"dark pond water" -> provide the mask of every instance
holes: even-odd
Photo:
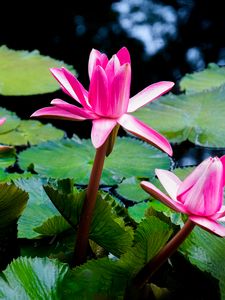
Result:
[[[30,50],[39,49],[41,53],[64,61],[74,66],[78,73],[80,81],[88,87],[87,62],[91,48],[96,48],[111,55],[124,45],[128,47],[132,58],[132,95],[151,83],[162,80],[169,80],[177,83],[184,74],[203,69],[208,63],[213,62],[223,65],[225,64],[225,23],[223,1],[197,0],[152,1],[148,0],[93,1],[81,0],[83,1],[64,2],[51,7],[44,6],[42,2],[31,1],[29,6],[20,1],[16,3],[10,2],[1,6],[0,17],[0,45],[4,44],[13,49],[21,49]],[[56,95],[65,99],[61,92],[49,95],[28,97],[0,97],[0,105],[15,111],[23,118],[28,118],[34,110],[47,104]],[[174,157],[178,165],[191,165],[197,163],[209,155],[221,155],[225,151],[219,150],[203,149],[199,147],[195,147],[189,143],[183,143],[180,147],[174,146]],[[58,121],[54,123],[59,127],[66,130],[70,134],[74,132],[83,137],[88,137],[91,125],[83,121],[82,125],[75,123]],[[176,85],[172,92],[179,92]]]

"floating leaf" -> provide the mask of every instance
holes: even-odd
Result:
[[[16,152],[14,148],[13,147],[5,146],[1,146],[0,144],[0,168],[5,168],[10,166],[14,164],[16,160]]]
[[[171,95],[165,96],[156,102],[149,105],[135,112],[134,115],[157,130],[163,134],[172,142],[180,143],[183,141],[188,140],[197,145],[212,147],[225,147],[225,124],[224,120],[225,112],[225,84],[224,86],[207,91],[191,94],[175,96],[176,95]]]
[[[21,121],[16,129],[5,133],[0,135],[0,141],[5,144],[12,145],[23,145],[32,144],[34,145],[44,141],[61,139],[64,135],[64,131],[61,130],[56,128],[50,124],[45,124],[45,125],[38,121],[34,120],[27,120],[25,121]]]
[[[55,260],[51,260],[47,258],[31,258],[21,257],[12,262],[3,273],[4,277],[0,277],[0,299],[23,299],[30,300],[37,299],[50,300],[61,299],[62,292],[64,288],[63,282],[64,278],[68,271],[68,268],[66,264],[62,264]]]
[[[9,173],[4,170],[0,168],[0,182],[2,183],[14,181],[18,179],[24,178],[25,179],[29,178],[33,176],[32,174],[28,172],[20,173]]]
[[[146,210],[149,209],[149,203],[147,202],[143,202],[139,203],[128,208],[128,212],[131,217],[136,221],[134,222],[140,223],[143,219],[145,215]]]
[[[35,238],[39,236],[39,235],[34,229],[39,226],[40,226],[50,218],[55,216],[60,214],[59,213],[50,200],[46,194],[42,186],[43,182],[37,178],[33,177],[29,179],[22,179],[15,181],[16,185],[22,188],[29,193],[29,200],[26,208],[18,223],[18,234],[20,238]]]
[[[5,108],[0,107],[0,118],[5,117],[6,119],[6,121],[0,127],[0,143],[4,143],[1,141],[1,137],[3,133],[6,133],[12,130],[17,128],[19,125],[21,120],[20,119],[15,113],[5,109]]]
[[[180,250],[189,260],[192,264],[197,266],[201,270],[209,273],[215,278],[219,280],[219,284],[221,297],[221,300],[225,300],[225,280],[224,282],[225,274],[225,263],[224,259],[225,247],[225,240],[212,234],[207,232],[199,227],[196,227],[189,237],[185,241],[181,246]]]
[[[17,51],[9,49],[5,46],[1,46],[0,49],[0,93],[4,95],[27,95],[42,94],[56,91],[60,86],[50,73],[49,68],[54,67],[60,67],[65,66],[71,70],[72,70],[72,67],[67,65],[62,61],[58,61],[47,56],[43,56],[36,50],[31,52],[25,51]]]
[[[145,200],[149,198],[149,196],[140,186],[140,180],[136,179],[135,177],[131,177],[126,179],[120,184],[116,190],[117,193],[124,198],[125,198],[134,202],[140,202]]]
[[[208,90],[212,88],[218,87],[224,84],[225,84],[225,67],[221,67],[213,63],[210,63],[207,68],[202,71],[198,72],[195,72],[191,74],[187,74],[181,79],[180,84],[181,89],[186,91],[186,93],[192,93],[199,92],[204,90]]]
[[[60,178],[74,178],[76,184],[88,184],[90,174],[93,164],[94,156],[95,152],[90,140],[83,140],[81,141],[76,138],[72,139],[65,139],[58,142],[52,142],[44,143],[21,152],[19,156],[19,163],[22,169],[27,169],[31,165],[33,165],[36,172],[47,177]],[[118,138],[115,145],[114,150],[110,156],[106,158],[101,182],[102,184],[113,185],[121,182],[124,178],[134,176],[144,178],[148,178],[153,176],[155,167],[165,168],[168,169],[170,164],[170,160],[167,155],[152,147],[151,146],[136,139],[126,138]]]

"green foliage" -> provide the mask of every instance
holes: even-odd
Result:
[[[148,217],[141,222],[135,232],[134,239],[133,247],[128,250],[124,255],[122,255],[118,263],[129,271],[131,277],[135,276],[138,271],[151,259],[153,258],[166,243],[170,237],[172,233],[172,229],[167,224],[152,215],[151,217]]]
[[[80,140],[75,137],[72,139],[64,139],[60,141],[42,143],[36,147],[32,147],[20,153],[19,158],[19,164],[22,169],[26,169],[33,165],[36,172],[44,176],[62,179],[63,178],[73,178],[77,184],[87,184],[89,179],[90,172],[92,168],[94,156],[95,152],[90,140]],[[170,161],[167,155],[145,143],[142,142],[136,139],[126,138],[118,138],[114,147],[114,150],[110,156],[106,159],[101,181],[102,184],[111,185],[119,183],[125,178],[133,176],[141,178],[151,178],[154,174],[154,169],[157,167],[169,169]]]
[[[225,127],[224,123],[225,105],[224,99],[225,95],[225,85],[209,90],[205,90],[197,93],[164,96],[159,100],[150,104],[134,113],[134,115],[166,136],[171,142],[178,143],[187,140],[197,145],[208,147],[225,147]],[[215,127],[215,124],[220,124],[220,126]]]
[[[0,94],[5,95],[11,95],[16,96],[27,95],[42,94],[57,91],[60,87],[60,86],[50,73],[49,68],[54,67],[60,67],[65,66],[71,70],[72,70],[72,67],[67,65],[62,61],[58,61],[47,56],[43,56],[36,50],[31,52],[25,51],[17,51],[9,49],[5,46],[0,46]]]
[[[120,184],[116,190],[117,193],[124,198],[128,200],[130,200],[134,202],[140,202],[149,198],[149,196],[140,186],[140,180],[134,177],[133,177],[125,179],[121,184]]]
[[[28,194],[23,190],[13,184],[9,184],[5,183],[6,184],[0,184],[0,230],[10,225],[13,221],[17,221],[17,220],[23,211],[26,205],[28,198]]]
[[[150,217],[142,222],[138,227],[135,233],[133,246],[117,260],[107,258],[103,258],[96,260],[91,260],[71,272],[69,278],[66,283],[66,289],[65,298],[90,300],[99,299],[122,299],[127,283],[133,278],[143,265],[153,257],[167,241],[172,232],[166,224],[154,217]]]
[[[31,258],[21,257],[12,262],[3,273],[3,275],[0,279],[0,299],[15,299],[34,300],[34,299],[41,300],[51,300],[62,299],[61,295],[64,288],[63,281],[68,271],[68,268],[66,264],[62,264],[55,260],[51,260],[47,258]]]
[[[111,260],[107,258],[100,258],[102,259],[88,261],[87,263],[71,271],[67,281],[65,283],[65,291],[64,295],[65,299],[95,300],[96,299],[122,299],[123,293],[128,279],[127,276],[128,275],[126,269],[120,267],[116,261]]]
[[[6,184],[0,184],[0,270],[4,269],[9,262],[16,256],[19,254],[19,249],[17,241],[17,222],[25,207],[28,199],[28,194],[24,191],[17,187],[13,184],[9,184],[5,183]]]
[[[39,235],[35,228],[41,226],[49,219],[55,216],[59,216],[59,213],[47,196],[43,188],[43,182],[41,179],[34,177],[27,179],[20,179],[15,181],[16,185],[20,187],[26,191],[29,195],[29,200],[26,208],[18,223],[18,236],[21,238],[27,238],[29,239],[38,237]]]
[[[5,146],[1,146],[0,144],[0,168],[5,168],[10,166],[14,164],[16,160],[16,153],[14,148],[13,147]]]
[[[187,238],[180,249],[180,250],[184,256],[188,258],[190,262],[204,272],[208,272],[215,278],[219,280],[219,284],[221,297],[221,300],[225,300],[225,280],[224,282],[225,274],[225,266],[224,262],[225,244],[225,240],[212,234],[207,232],[199,227],[196,227],[193,232],[188,239]]]
[[[0,107],[0,116],[1,118],[4,117],[6,118],[6,122],[3,123],[0,127],[0,143],[2,143],[1,137],[3,136],[1,135],[11,131],[16,129],[19,125],[20,123],[20,119],[15,113],[8,110],[4,108]]]
[[[45,124],[45,125],[38,121],[34,120],[27,120],[25,121],[21,121],[17,127],[13,130],[0,134],[0,139],[1,143],[9,145],[17,145],[15,146],[23,145],[27,145],[29,144],[34,145],[44,141],[55,140],[61,139],[64,135],[63,131],[54,127],[50,124]]]
[[[119,256],[123,253],[127,251],[131,245],[133,236],[132,231],[130,227],[124,225],[123,219],[118,216],[113,212],[111,207],[103,198],[100,194],[99,194],[97,199],[91,226],[89,238],[105,249],[116,256]],[[53,188],[49,186],[45,186],[45,190],[51,200],[58,209],[62,215],[75,230],[78,223],[84,199],[85,199],[85,192],[81,191],[81,192],[76,191],[76,190],[69,194],[58,191]]]
[[[210,63],[207,68],[202,71],[193,73],[191,74],[187,74],[181,79],[180,84],[181,89],[186,91],[186,93],[191,93],[200,92],[204,90],[208,90],[212,88],[221,86],[221,85],[225,84],[225,69],[224,67],[220,67],[214,63]]]

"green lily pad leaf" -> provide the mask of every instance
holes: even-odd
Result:
[[[224,259],[225,247],[225,240],[212,234],[207,232],[199,227],[196,227],[191,234],[185,241],[179,249],[189,260],[192,264],[196,266],[201,270],[209,273],[215,278],[219,280],[219,284],[221,297],[221,300],[225,300],[225,280],[224,282],[225,274],[225,263]]]
[[[32,174],[28,172],[20,173],[9,173],[4,170],[5,169],[0,168],[0,182],[3,183],[14,181],[18,179],[24,178],[25,179],[29,178],[33,176]]]
[[[149,198],[149,194],[146,193],[140,186],[140,180],[136,179],[135,177],[131,177],[126,179],[120,184],[116,190],[117,193],[124,198],[125,198],[134,202],[140,202],[145,200]]]
[[[0,299],[23,299],[30,300],[37,299],[50,300],[61,299],[61,295],[64,288],[63,285],[63,281],[68,271],[68,266],[59,262],[55,260],[51,260],[47,258],[31,258],[21,257],[12,262],[3,273],[4,277],[0,277]]]
[[[28,143],[34,145],[44,141],[61,139],[64,135],[64,131],[56,128],[50,124],[45,124],[45,125],[38,121],[34,120],[27,120],[25,121],[21,121],[18,127],[15,129],[0,135],[0,139],[2,143],[10,145],[27,145]]]
[[[59,213],[48,197],[43,188],[41,179],[33,177],[29,179],[22,179],[15,181],[15,184],[23,189],[28,192],[29,196],[29,200],[26,208],[18,223],[18,236],[21,238],[26,238],[30,239],[32,238],[36,238],[40,235],[35,230],[35,228],[40,226],[44,224],[48,219],[55,216],[59,216]]]
[[[210,63],[207,68],[202,71],[193,73],[191,74],[187,74],[181,79],[180,84],[181,90],[185,90],[187,94],[188,93],[191,93],[200,92],[204,90],[208,90],[212,88],[218,87],[224,84],[225,84],[225,67],[221,67],[213,63]]]
[[[5,117],[6,119],[6,120],[0,127],[0,143],[3,143],[1,139],[2,134],[5,133],[10,132],[12,130],[16,129],[19,125],[21,121],[20,119],[15,113],[8,110],[4,108],[0,107],[0,118]]]
[[[90,173],[92,168],[95,152],[90,140],[79,140],[77,137],[72,139],[66,139],[56,142],[52,142],[44,143],[21,152],[19,156],[19,164],[22,169],[26,169],[33,165],[36,172],[44,176],[62,179],[65,178],[73,178],[77,184],[88,184]],[[142,178],[149,178],[153,176],[155,167],[165,168],[168,169],[170,164],[170,160],[167,155],[145,143],[139,140],[130,138],[118,138],[115,145],[114,150],[110,156],[106,158],[101,181],[102,184],[111,185],[120,183],[124,178],[134,176]]]
[[[102,197],[99,192],[97,199],[90,230],[90,239],[116,256],[119,256],[127,250],[131,246],[132,240],[132,231],[130,227],[124,225],[123,219],[116,215],[109,204]],[[78,224],[83,204],[85,197],[85,192],[83,191],[79,192],[75,190],[71,193],[64,193],[54,189],[50,186],[45,186],[45,190],[51,200],[58,209],[62,215],[73,228],[76,229]]]
[[[168,138],[172,142],[180,143],[183,141],[188,140],[197,145],[211,147],[225,147],[225,124],[224,120],[225,110],[225,85],[214,89],[193,94],[181,95],[177,96],[173,95],[164,96],[159,100],[134,113],[134,115],[160,132]]]
[[[135,222],[140,223],[143,219],[145,215],[146,210],[149,209],[149,203],[147,202],[142,202],[137,204],[136,204],[130,207],[128,207],[128,211],[129,215],[133,218]]]
[[[60,87],[57,82],[50,73],[49,68],[54,67],[60,67],[65,66],[72,71],[72,67],[67,65],[62,61],[58,61],[47,56],[40,55],[39,51],[35,50],[31,52],[25,51],[17,51],[9,49],[5,46],[0,46],[0,94],[5,95],[17,96],[26,95],[42,94],[57,91]]]
[[[4,146],[0,145],[0,168],[5,168],[10,166],[14,164],[16,160],[16,152],[14,147]]]

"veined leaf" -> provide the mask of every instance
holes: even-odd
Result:
[[[14,164],[16,160],[16,153],[15,148],[8,146],[4,146],[0,145],[0,168],[5,168],[10,166]]]
[[[51,260],[47,258],[31,258],[21,257],[12,262],[3,273],[3,277],[0,277],[0,299],[12,299],[35,300],[33,299],[42,300],[51,300],[62,299],[61,297],[64,287],[63,281],[68,271],[68,266],[55,260]]]
[[[38,178],[33,177],[29,179],[20,179],[15,181],[16,185],[20,187],[26,191],[29,195],[29,200],[26,208],[18,223],[18,236],[21,238],[35,238],[39,236],[39,235],[34,229],[39,226],[43,225],[48,219],[53,217],[59,215],[59,213],[50,200],[46,194],[42,186],[43,182]]]
[[[0,143],[4,143],[1,140],[1,138],[2,134],[6,133],[17,128],[19,125],[21,121],[20,119],[15,113],[8,110],[4,108],[0,107],[0,118],[5,117],[6,119],[5,123],[3,123],[0,127]]]
[[[181,246],[180,250],[185,257],[187,257],[192,264],[197,266],[201,270],[209,273],[215,278],[219,280],[219,284],[221,297],[221,300],[225,300],[225,280],[224,282],[225,274],[225,263],[224,259],[225,247],[225,240],[212,234],[207,232],[199,227],[196,227],[191,234],[185,241]]]
[[[28,199],[28,194],[24,191],[17,187],[13,184],[9,184],[5,183],[6,184],[0,184],[0,270],[4,269],[9,262],[15,257],[19,255],[19,251],[17,239],[17,222],[25,207]]]
[[[183,141],[188,140],[197,145],[211,147],[225,147],[225,125],[224,121],[225,109],[225,85],[218,88],[191,94],[173,95],[164,96],[159,100],[150,104],[134,113],[134,115],[144,122],[165,135],[171,142],[180,143]],[[215,127],[215,123],[220,125]]]
[[[34,145],[44,141],[55,140],[61,139],[64,135],[64,131],[61,130],[56,128],[50,124],[45,124],[45,125],[40,122],[36,120],[27,120],[25,121],[21,121],[15,129],[4,133],[0,134],[0,139],[1,143],[7,144],[10,145],[27,145],[28,143]]]
[[[187,74],[181,79],[180,84],[181,89],[186,91],[186,93],[192,93],[199,92],[204,90],[208,90],[212,88],[218,87],[224,84],[225,84],[225,68],[217,65],[213,63],[210,63],[207,68],[202,71],[198,72],[195,72],[191,74]]]
[[[161,248],[165,245],[172,233],[172,229],[169,228],[169,225],[163,222],[157,218],[152,216],[143,220],[139,225],[135,232],[134,239],[134,246],[123,255],[121,257],[118,263],[125,268],[130,271],[130,277],[132,277],[151,259],[158,253]]]
[[[127,277],[127,271],[119,266],[116,261],[111,260],[107,258],[101,258],[101,259],[89,261],[83,265],[71,271],[67,281],[65,283],[65,291],[64,295],[65,299],[95,300],[98,299],[121,299],[118,297],[122,297],[125,289],[128,278]]]
[[[65,139],[58,142],[53,142],[43,143],[35,147],[32,147],[20,153],[19,158],[19,163],[22,169],[27,169],[31,165],[33,165],[36,172],[47,177],[57,178],[61,179],[66,178],[73,178],[76,184],[88,184],[90,173],[93,165],[94,155],[95,152],[90,140],[79,140],[77,137],[72,139]],[[145,143],[137,139],[125,138],[117,138],[112,154],[106,159],[102,176],[101,184],[112,185],[120,183],[124,178],[133,176],[143,178],[149,178],[153,176],[155,167],[165,168],[168,169],[170,165],[170,160],[167,155]]]
[[[13,184],[9,184],[5,183],[6,184],[0,184],[0,229],[9,226],[13,221],[17,220],[23,211],[26,205],[28,198],[28,194],[23,190]]]
[[[123,221],[118,215],[117,217],[108,203],[102,198],[100,194],[99,194],[97,199],[91,226],[89,238],[116,256],[119,256],[123,253],[127,251],[131,245],[132,241],[132,231],[130,227],[124,225]],[[62,193],[56,190],[49,186],[45,186],[45,189],[49,197],[67,221],[72,227],[76,229],[77,224],[78,224],[82,208],[83,202],[85,198],[85,193],[76,191],[70,194],[66,193]]]
[[[142,181],[134,177],[133,177],[125,179],[125,180],[120,184],[116,190],[117,193],[124,198],[128,200],[130,200],[134,202],[141,202],[149,198],[149,196],[140,186],[140,181]]]
[[[72,70],[72,67],[67,65],[62,61],[58,61],[47,56],[40,55],[39,51],[35,50],[31,52],[25,51],[17,51],[10,49],[5,46],[0,46],[0,93],[4,95],[27,95],[42,94],[56,91],[60,86],[50,73],[49,68],[54,67],[60,67],[65,66],[71,70]]]
[[[111,260],[107,258],[103,258],[96,260],[92,260],[77,268],[72,271],[69,278],[66,283],[66,289],[65,298],[91,300],[98,299],[120,299],[123,295],[128,282],[139,270],[145,263],[153,257],[166,242],[171,234],[171,230],[168,230],[168,225],[154,217],[151,217],[140,224],[135,234],[134,242],[134,246],[128,250],[128,252],[121,256],[120,260]]]

